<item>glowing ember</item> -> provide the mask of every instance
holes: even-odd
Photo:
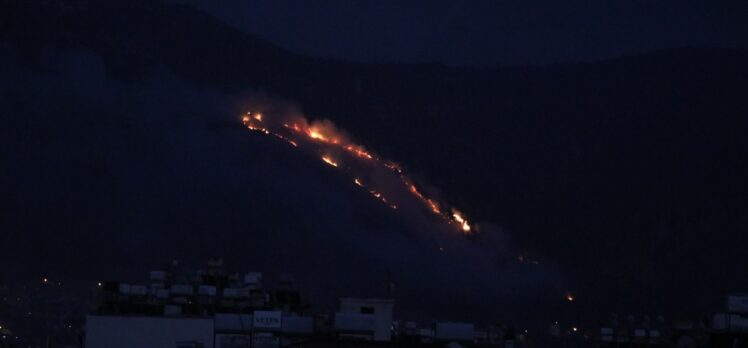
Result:
[[[411,192],[415,194],[417,197],[422,198],[423,198],[423,196],[417,189],[413,184],[409,184],[409,188]]]
[[[361,147],[359,146],[349,145],[345,147],[346,150],[354,154],[359,157],[369,159],[373,159],[373,156],[366,151]]]
[[[400,174],[402,174],[402,171],[399,166],[396,163],[388,162],[383,164],[387,168]]]
[[[338,165],[334,160],[327,156],[323,156],[322,159],[324,162],[334,167],[338,167]]]
[[[436,214],[441,214],[441,211],[439,205],[433,200],[429,198],[426,198],[426,202],[432,211],[433,212]]]

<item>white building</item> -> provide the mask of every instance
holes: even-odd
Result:
[[[394,301],[389,299],[374,299],[342,298],[340,301],[340,310],[335,314],[334,327],[339,336],[347,337],[351,337],[375,341],[386,342],[391,340],[393,316]]]

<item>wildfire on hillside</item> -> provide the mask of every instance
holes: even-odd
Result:
[[[302,147],[306,144],[313,144],[314,148],[309,150],[317,152],[323,162],[352,176],[355,185],[364,189],[374,198],[393,209],[397,209],[397,205],[383,193],[383,189],[371,183],[365,184],[357,171],[361,171],[360,167],[346,166],[344,162],[352,160],[330,155],[334,153],[339,155],[346,154],[357,160],[365,162],[372,168],[382,168],[396,175],[402,188],[413,197],[422,203],[427,210],[464,234],[469,235],[473,233],[473,229],[465,215],[454,208],[447,208],[447,205],[425,195],[404,172],[401,166],[394,162],[384,160],[360,145],[352,142],[329,121],[309,122],[303,118],[292,120],[288,120],[278,123],[269,122],[267,115],[257,113],[247,112],[242,118],[243,125],[251,130],[280,139],[295,147]]]

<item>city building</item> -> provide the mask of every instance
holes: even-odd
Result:
[[[251,272],[242,274],[227,272],[223,267],[221,259],[209,261],[207,269],[194,271],[181,268],[176,262],[167,268],[150,272],[150,283],[146,285],[111,282],[100,282],[97,311],[86,316],[85,339],[85,348],[147,347],[212,348],[257,347],[276,347],[289,344],[314,334],[314,318],[305,313],[306,308],[294,284],[292,276],[282,275],[274,289],[264,285],[262,272]]]
[[[416,322],[394,320],[395,302],[391,299],[345,297],[340,299],[338,309],[333,313],[310,313],[291,275],[280,275],[275,282],[268,282],[260,272],[237,273],[225,271],[222,260],[209,260],[206,269],[196,270],[185,269],[175,262],[168,267],[150,272],[149,282],[140,284],[102,281],[98,285],[97,304],[94,312],[87,315],[83,339],[85,348],[147,347],[152,348],[275,348],[291,346],[322,347],[344,346],[357,347],[371,346],[448,344],[452,346],[473,346],[496,347],[501,345],[501,335],[495,328],[477,332],[473,323],[439,322],[420,327]]]
[[[372,299],[344,298],[340,300],[340,307],[339,311],[335,313],[334,327],[337,334],[342,337],[346,337],[383,342],[391,341],[392,331],[394,301],[387,299]]]

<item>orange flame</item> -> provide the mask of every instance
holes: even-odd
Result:
[[[371,154],[366,151],[363,147],[359,146],[351,145],[346,145],[345,149],[350,152],[361,158],[369,159],[370,160],[374,158]]]
[[[462,216],[459,212],[455,211],[454,211],[452,217],[453,215],[454,220],[458,223],[466,234],[471,232],[471,228],[467,221]]]
[[[318,139],[322,141],[327,141],[327,138],[325,137],[320,133],[317,130],[311,129],[308,132],[308,134],[311,138],[316,139]]]
[[[338,167],[338,163],[336,163],[333,159],[328,156],[322,156],[322,160],[326,163],[334,167]]]
[[[337,138],[324,134],[322,130],[316,127],[312,127],[307,130],[307,133],[310,138],[321,141],[327,143],[335,144],[339,144],[339,140]]]

